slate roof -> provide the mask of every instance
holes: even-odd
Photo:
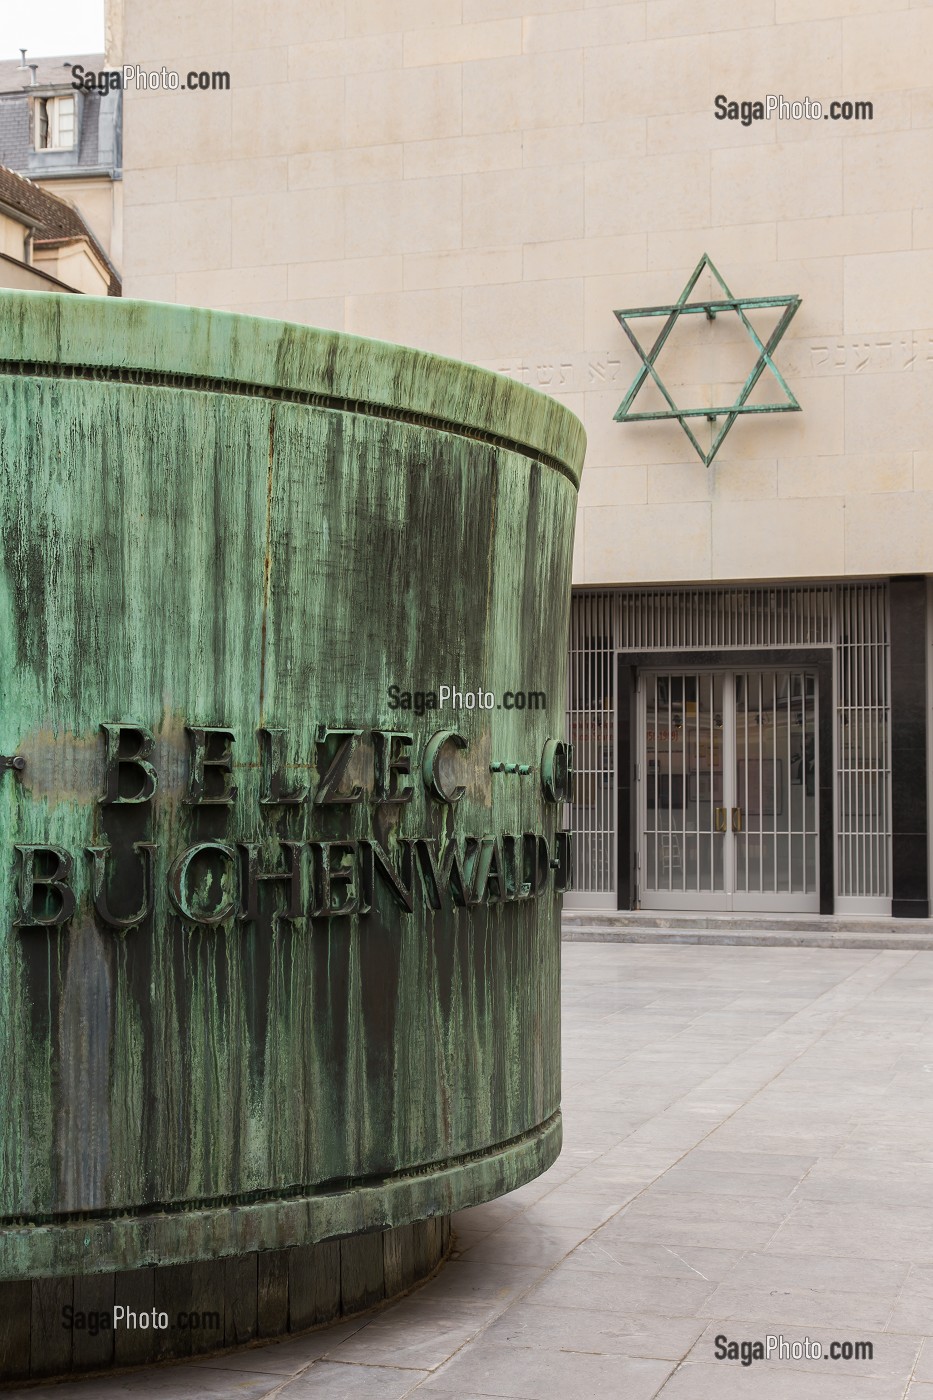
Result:
[[[28,162],[29,152],[29,117],[27,104],[20,95],[13,97],[2,95],[0,99],[0,159],[12,168],[24,168]]]
[[[23,69],[18,60],[0,60],[0,93],[18,92],[32,84],[32,74],[29,65],[35,63],[37,67],[37,82],[39,86],[60,85],[71,85],[71,64],[80,64],[87,70],[97,72],[106,65],[105,55],[101,54],[81,54],[56,57],[34,58],[27,53],[27,67]]]

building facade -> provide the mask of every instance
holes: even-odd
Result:
[[[94,234],[73,206],[0,164],[0,287],[21,290],[83,293],[100,296],[120,296],[120,281]]]
[[[115,62],[228,71],[228,91],[125,93],[125,292],[281,317],[424,347],[499,370],[562,400],[584,420],[589,443],[576,528],[569,729],[575,751],[576,902],[582,906],[929,915],[930,577],[933,573],[933,214],[927,172],[933,158],[933,13],[928,5],[861,0],[754,0],[740,9],[712,0],[591,5],[581,0],[327,0],[310,15],[298,1],[218,0],[198,10],[127,0],[111,17]],[[781,308],[746,303],[799,297],[799,309],[743,403],[786,405],[780,374],[801,411],[740,414],[707,467],[675,417],[621,422],[614,419],[663,321],[631,320],[643,359],[614,311],[674,306],[704,253],[711,259],[688,297],[712,312],[680,317],[652,366],[704,450],[742,395]],[[664,411],[668,400],[649,373],[632,411]]]
[[[90,228],[103,253],[115,270],[119,269],[122,253],[121,119],[122,89],[106,85],[106,90],[75,83],[89,74],[98,74],[104,65],[104,55],[32,59],[23,49],[19,61],[0,61],[0,163],[71,204]]]

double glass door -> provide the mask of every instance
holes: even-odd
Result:
[[[818,772],[817,677],[809,671],[763,669],[746,671],[644,672],[639,676],[639,738],[636,780],[638,803],[638,889],[642,908],[811,912],[819,910],[818,861]]]

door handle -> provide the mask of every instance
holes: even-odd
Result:
[[[742,817],[743,815],[741,807],[734,807],[731,809],[732,817],[732,832],[742,832]]]
[[[715,825],[715,831],[719,833],[725,833],[727,830],[727,809],[724,807],[718,807],[714,809]]]

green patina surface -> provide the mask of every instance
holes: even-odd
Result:
[[[538,768],[546,739],[563,736],[570,555],[583,436],[579,423],[552,401],[499,377],[415,351],[273,322],[179,308],[8,292],[0,295],[0,685],[0,754],[24,756],[26,769],[0,777],[0,1277],[121,1267],[287,1245],[445,1212],[512,1188],[547,1166],[559,1149],[559,899],[552,878],[538,899],[488,899],[474,907],[428,908],[415,871],[413,913],[402,910],[379,879],[368,915],[276,920],[285,892],[263,887],[260,917],[208,927],[183,920],[168,900],[166,870],[181,850],[199,842],[257,842],[267,869],[282,863],[281,841],[377,840],[401,869],[404,838],[457,839],[534,830],[554,845],[561,807],[544,801]],[[320,782],[319,725],[364,731],[345,784],[365,787],[361,803],[263,805],[258,727],[283,730],[288,785]],[[61,928],[14,927],[21,843],[58,846],[74,855],[75,916]],[[143,726],[154,734],[159,790],[148,804],[103,806],[104,722]],[[235,733],[232,806],[186,804],[191,745],[185,726],[226,727]],[[388,686],[546,692],[546,709],[430,710],[421,717],[389,706]],[[141,902],[141,869],[132,842],[156,844],[153,915],[122,934],[94,914],[87,847],[112,846],[112,904],[125,915]],[[411,802],[375,802],[372,730],[412,732]],[[430,734],[455,727],[467,748],[447,751],[441,771],[466,787],[458,804],[439,803],[420,780],[420,758]],[[194,869],[191,900],[213,908],[238,887],[233,863]],[[530,765],[530,775],[489,771],[494,761]]]

